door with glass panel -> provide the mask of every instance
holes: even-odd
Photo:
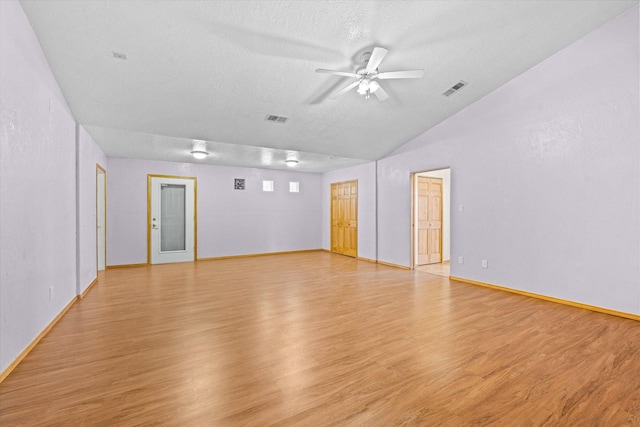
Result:
[[[195,231],[196,223],[196,178],[148,175],[148,257],[149,263],[154,264],[195,261],[196,257]]]

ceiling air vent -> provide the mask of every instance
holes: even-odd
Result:
[[[265,119],[267,121],[284,124],[288,119],[287,117],[274,115],[268,114]]]
[[[463,81],[459,81],[458,83],[454,85],[443,93],[444,96],[450,96],[455,93],[468,84],[468,83]]]

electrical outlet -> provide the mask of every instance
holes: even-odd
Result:
[[[459,264],[463,264],[464,263],[464,259],[463,256],[459,256],[458,258],[458,262]]]
[[[464,206],[463,204],[459,204],[458,207],[458,211],[462,213],[463,211],[464,213]]]
[[[486,260],[482,260],[481,263],[482,268],[486,268],[484,269],[488,268],[488,261]]]
[[[49,301],[52,301],[53,297],[53,287],[49,287]]]

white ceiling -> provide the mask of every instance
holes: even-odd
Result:
[[[252,1],[133,0],[123,1],[93,0],[24,0],[20,1],[36,33],[75,118],[109,156],[283,169],[286,156],[299,158],[298,171],[325,172],[382,157],[637,4],[639,0],[575,1]],[[414,80],[387,80],[380,82],[391,97],[388,101],[368,100],[352,91],[333,101],[328,94],[350,83],[349,79],[314,72],[318,68],[352,71],[360,64],[361,54],[377,45],[390,50],[378,70],[424,69],[425,77]],[[211,156],[198,162],[189,155],[192,139],[206,140]],[[470,84],[449,98],[441,94],[462,79]],[[289,117],[286,125],[264,121],[267,113]],[[114,58],[114,52],[126,55],[126,60]]]

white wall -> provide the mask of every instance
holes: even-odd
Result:
[[[76,295],[76,189],[75,124],[28,21],[17,1],[0,1],[0,236],[0,372],[6,368]],[[49,287],[53,287],[53,299],[49,300]]]
[[[147,262],[147,174],[153,174],[197,177],[198,241],[198,258],[315,249],[321,248],[322,242],[321,197],[321,175],[288,171],[263,170],[259,169],[115,158],[108,158],[107,255],[107,265],[139,264]],[[274,181],[275,191],[271,193],[262,191],[262,179]],[[245,178],[246,190],[234,190],[234,178]],[[289,193],[289,181],[300,182],[300,193]]]
[[[78,295],[83,292],[97,276],[96,247],[96,163],[106,170],[107,160],[105,155],[82,126],[78,126],[78,150],[79,156],[78,195],[79,199],[78,220],[78,227],[79,231],[78,240]]]
[[[452,206],[464,205],[464,213],[452,210],[452,260],[464,255],[464,264],[451,263],[451,275],[640,315],[640,179],[639,36],[638,11],[636,7],[550,58],[378,162],[378,248],[380,260],[408,266],[410,261],[410,224],[408,220],[410,211],[410,172],[451,166]],[[480,268],[481,259],[488,259],[489,269]]]
[[[326,173],[322,176],[322,248],[330,250],[331,240],[330,212],[331,192],[331,183],[358,180],[358,257],[377,260],[376,247],[376,189],[375,184],[376,164],[373,162]]]

